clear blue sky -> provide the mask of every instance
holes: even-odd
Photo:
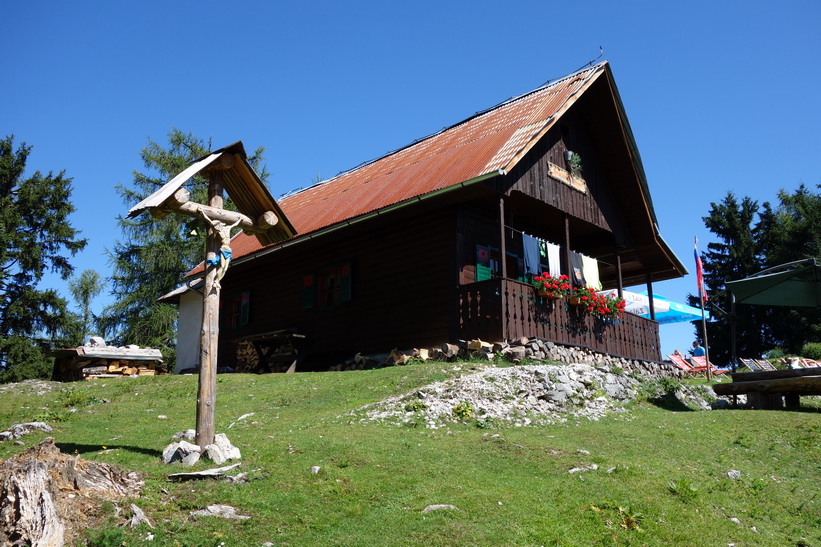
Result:
[[[172,126],[212,140],[215,149],[241,139],[249,150],[264,145],[272,192],[276,196],[369,160],[576,69],[598,56],[600,44],[613,70],[643,161],[664,238],[693,273],[693,238],[698,235],[703,249],[711,238],[702,221],[711,201],[720,201],[728,190],[761,201],[773,201],[780,187],[792,192],[801,182],[813,186],[821,182],[821,67],[821,4],[817,1],[749,2],[548,2],[291,2],[261,1],[19,2],[0,0],[0,48],[4,55],[0,102],[0,131],[33,146],[29,169],[63,171],[74,180],[74,225],[90,243],[73,261],[78,273],[87,268],[109,275],[105,251],[120,236],[115,219],[133,205],[120,203],[113,186],[131,181],[132,172],[143,168],[138,154],[149,138],[162,142]],[[691,324],[661,326],[664,353],[688,347],[693,337]],[[679,302],[695,289],[694,273],[682,279],[656,284],[655,291]],[[98,312],[110,299],[102,294],[92,306]]]

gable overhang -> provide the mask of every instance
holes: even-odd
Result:
[[[575,102],[585,101],[587,115],[595,118],[597,132],[591,133],[598,142],[598,148],[606,158],[600,158],[607,163],[615,180],[611,180],[612,188],[612,198],[618,205],[619,210],[625,212],[622,217],[630,238],[629,244],[623,246],[622,263],[628,269],[624,273],[629,279],[629,284],[644,283],[648,274],[654,282],[678,278],[688,274],[687,269],[662,237],[640,154],[609,64],[605,64],[595,83],[588,86],[588,93]],[[615,260],[615,252],[602,250],[611,260]],[[607,116],[606,123],[602,123],[601,116]]]
[[[276,224],[263,230],[257,230],[254,234],[261,245],[268,245],[294,237],[296,230],[249,163],[242,142],[238,141],[230,145],[222,148],[197,159],[184,170],[169,181],[158,190],[130,209],[127,216],[133,218],[146,210],[161,209],[187,181],[202,171],[222,162],[229,167],[220,170],[224,189],[236,206],[238,211],[253,221],[270,211],[276,216]]]
[[[640,193],[642,218],[635,218],[641,223],[635,226],[638,232],[648,236],[645,244],[649,244],[659,256],[647,264],[648,273],[657,281],[672,279],[682,277],[688,273],[687,269],[662,237],[660,231],[646,175],[637,145],[610,67],[606,65],[606,79],[617,114],[625,146],[629,155],[631,165]]]

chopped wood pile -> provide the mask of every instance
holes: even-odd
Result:
[[[252,342],[245,340],[238,343],[236,352],[237,372],[251,372],[256,369],[259,364],[259,356]]]
[[[97,337],[92,337],[88,344],[74,348],[67,348],[54,351],[55,363],[53,379],[60,381],[91,380],[96,378],[146,376],[166,373],[167,369],[163,362],[160,350],[132,345],[121,347],[106,345],[104,339]]]
[[[163,367],[159,372],[157,366],[154,362],[128,361],[123,362],[118,359],[102,365],[93,364],[83,367],[81,371],[84,379],[89,380],[98,378],[124,376],[151,376],[164,373]]]

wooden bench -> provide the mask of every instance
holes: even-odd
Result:
[[[800,395],[821,395],[821,367],[810,368],[737,373],[731,374],[732,383],[716,384],[711,387],[717,395],[733,395],[746,394],[749,407],[759,409],[772,409],[788,407],[796,407],[800,405]]]

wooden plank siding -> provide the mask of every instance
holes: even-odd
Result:
[[[605,170],[598,160],[596,148],[585,135],[581,124],[574,125],[572,132],[566,127],[573,122],[573,114],[569,112],[561,125],[553,128],[507,176],[495,182],[497,191],[507,193],[519,192],[609,233],[624,245],[629,239],[626,227],[611,193],[612,181],[608,181]],[[565,183],[548,175],[548,162],[563,168],[567,165],[562,155],[567,149],[577,153],[582,157],[582,173],[587,189],[585,194]]]
[[[223,330],[220,337],[220,364],[230,364],[236,358],[235,340],[243,336],[281,329],[295,329],[306,336],[309,353],[316,357],[348,358],[357,353],[385,353],[394,348],[433,347],[460,339],[479,338],[490,342],[522,337],[537,337],[631,358],[660,360],[658,324],[629,314],[611,326],[578,314],[563,303],[551,304],[535,297],[533,287],[510,278],[476,282],[476,251],[478,245],[500,249],[499,198],[505,195],[505,247],[508,253],[523,257],[520,230],[564,246],[565,212],[570,216],[570,249],[599,258],[594,251],[604,249],[611,255],[617,241],[625,245],[630,238],[616,201],[610,193],[609,166],[600,164],[597,157],[606,155],[585,132],[585,121],[570,110],[511,172],[388,212],[291,245],[284,245],[232,266],[222,282],[225,297],[248,291],[250,295],[249,323],[235,330]],[[351,300],[327,309],[303,310],[301,297],[303,277],[324,267],[351,263]],[[581,192],[548,175],[548,162],[564,168],[563,152],[568,149],[581,154],[587,192]],[[615,287],[615,274],[601,278],[607,287]]]
[[[539,338],[565,344],[586,347],[597,351],[630,358],[657,361],[661,361],[661,354],[658,323],[627,313],[620,319],[612,322],[594,318],[567,304],[566,300],[550,300],[538,297],[531,285],[509,280],[494,279],[460,287],[460,337],[464,339],[477,338],[488,341],[508,340],[522,337]],[[507,332],[502,332],[502,324],[507,324]]]
[[[244,327],[221,332],[220,364],[229,364],[235,359],[236,345],[233,341],[243,336],[279,329],[295,329],[305,335],[309,353],[318,356],[335,354],[351,357],[356,353],[382,353],[396,347],[407,350],[406,343],[434,346],[450,340],[456,296],[453,209],[442,208],[413,214],[391,214],[392,222],[377,219],[295,245],[231,267],[222,282],[225,296],[250,291],[249,321]],[[351,300],[326,309],[303,310],[301,298],[303,278],[320,268],[349,262],[351,266]]]

